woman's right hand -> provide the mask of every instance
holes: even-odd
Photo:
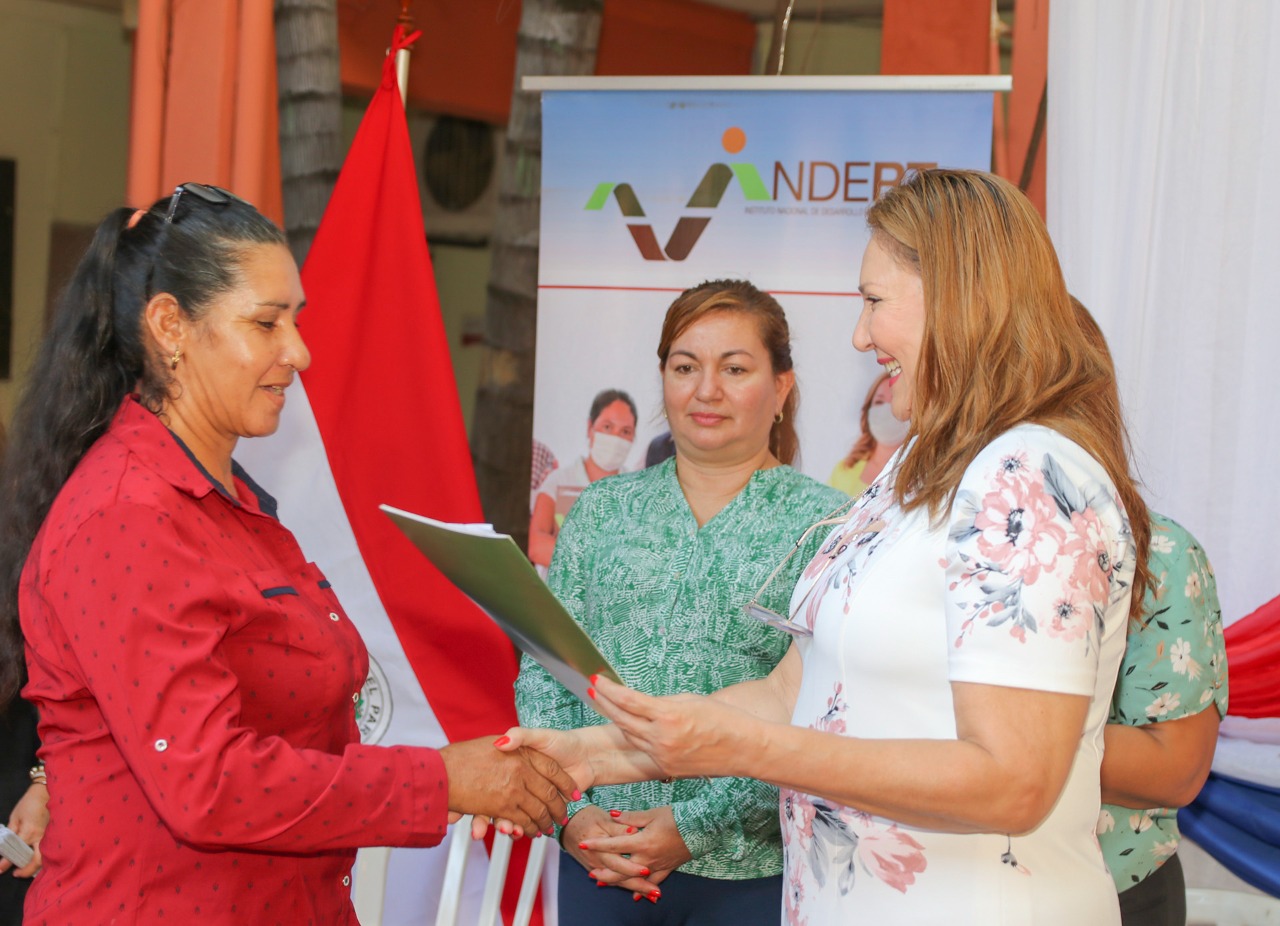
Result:
[[[581,797],[574,780],[554,759],[533,750],[513,747],[510,751],[497,750],[491,737],[482,738],[446,745],[440,752],[448,776],[448,807],[451,812],[505,820],[529,834],[552,831],[554,824],[567,821],[566,803]]]

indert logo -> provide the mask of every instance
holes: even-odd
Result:
[[[686,205],[686,209],[712,210],[718,207],[732,179],[736,177],[747,203],[743,211],[748,215],[779,215],[848,221],[865,213],[866,206],[914,171],[937,167],[935,161],[896,161],[838,159],[806,159],[772,163],[771,185],[767,186],[756,166],[750,162],[716,163],[708,168]],[[584,209],[588,211],[602,211],[612,194],[627,221],[628,229],[644,259],[682,261],[687,258],[712,218],[709,214],[682,215],[663,249],[631,184],[625,183],[598,183]],[[725,151],[734,156],[743,150],[748,138],[740,127],[729,127],[720,138]]]
[[[612,194],[627,221],[627,227],[645,260],[666,260],[681,261],[687,258],[711,219],[710,215],[686,215],[679,219],[665,247],[661,247],[651,224],[634,219],[645,219],[645,213],[632,186],[625,183],[598,183],[584,209],[588,211],[601,211]],[[718,206],[732,179],[736,177],[747,201],[768,201],[772,198],[755,166],[747,161],[733,164],[715,163],[708,168],[687,203],[686,208],[713,209]],[[722,145],[728,154],[738,154],[746,146],[746,135],[741,128],[731,127],[722,134]]]

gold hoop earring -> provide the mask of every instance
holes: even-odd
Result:
[[[181,359],[182,353],[181,348],[176,348],[171,358],[171,370],[176,370],[180,359]]]
[[[784,413],[780,410],[777,414],[774,419],[774,424],[781,424],[784,419]]]

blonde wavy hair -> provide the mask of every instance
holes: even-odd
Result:
[[[869,208],[866,218],[876,240],[922,279],[926,321],[916,372],[910,433],[917,441],[899,467],[894,488],[906,511],[926,507],[935,523],[950,509],[964,472],[982,448],[1004,432],[1020,424],[1035,423],[1054,429],[1087,450],[1108,472],[1128,516],[1137,552],[1130,616],[1140,615],[1150,574],[1146,563],[1151,523],[1129,466],[1129,444],[1110,358],[1083,331],[1067,291],[1054,249],[1040,215],[1016,187],[996,176],[976,170],[929,170],[914,173]]]

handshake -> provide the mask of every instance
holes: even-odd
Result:
[[[516,727],[496,739],[486,737],[450,745],[441,750],[448,777],[450,823],[467,814],[475,815],[474,836],[480,836],[491,821],[500,831],[514,836],[552,834],[554,825],[567,823],[567,803],[581,799],[581,792],[592,786],[664,778],[750,774],[750,770],[734,771],[735,758],[742,755],[741,738],[731,734],[742,731],[747,718],[741,710],[700,695],[651,697],[594,675],[588,693],[600,713],[613,723],[567,731]]]
[[[485,737],[450,745],[441,750],[448,777],[450,823],[467,814],[474,815],[473,837],[479,838],[490,821],[502,832],[518,837],[554,833],[554,825],[568,823],[567,803],[579,800],[583,791],[595,785],[637,781],[682,774],[701,775],[710,774],[689,760],[696,754],[710,754],[713,750],[694,750],[691,744],[707,742],[706,731],[691,723],[693,707],[711,708],[710,725],[725,723],[707,699],[696,696],[650,697],[594,675],[588,694],[611,724],[568,731],[516,727],[496,739]],[[676,735],[654,735],[656,731],[671,731]]]
[[[483,737],[446,746],[440,751],[448,775],[448,802],[450,824],[466,814],[474,814],[473,835],[479,838],[492,820],[499,830],[515,837],[552,835],[554,825],[567,823],[567,803],[581,798],[581,789],[590,782],[579,783],[553,758],[528,746],[511,747],[509,737]]]
[[[592,786],[647,780],[733,774],[734,757],[743,754],[742,742],[730,734],[745,728],[743,712],[705,697],[689,695],[651,697],[594,675],[587,695],[610,724],[567,730],[513,728],[501,736],[452,744],[441,751],[448,774],[450,822],[473,813],[472,838],[482,838],[489,825],[515,837],[553,834],[555,824],[565,825],[564,846],[599,887],[614,886],[633,892],[633,900],[659,901],[662,880],[692,857],[681,835],[670,806],[630,812],[588,806],[569,823],[566,805]]]

